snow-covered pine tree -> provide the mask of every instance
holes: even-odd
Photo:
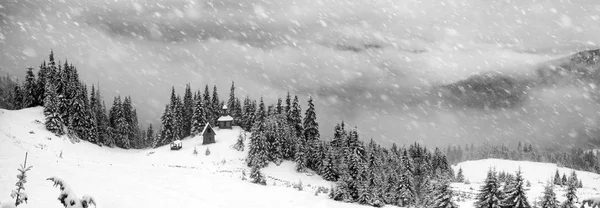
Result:
[[[474,204],[474,207],[479,208],[501,208],[500,203],[502,199],[502,194],[500,190],[499,191],[499,186],[496,175],[496,172],[489,168],[484,184],[481,188],[477,196],[477,200]]]
[[[27,177],[26,172],[30,170],[31,170],[32,166],[28,166],[26,165],[27,159],[27,152],[26,154],[24,163],[20,165],[20,168],[18,169],[19,173],[17,176],[18,180],[16,184],[15,183],[16,189],[12,191],[11,196],[13,198],[15,198],[15,206],[18,206],[24,202],[26,203],[28,199],[28,196],[25,190],[24,184],[27,182]]]
[[[195,103],[194,102],[190,84],[187,84],[185,90],[183,101],[183,108],[182,129],[182,137],[186,137],[191,135],[192,131],[192,118],[194,114],[193,113]]]
[[[260,123],[265,121],[266,117],[266,113],[265,104],[262,97],[260,99],[260,103],[257,110],[256,111],[254,121],[254,123]]]
[[[191,133],[194,135],[200,134],[207,122],[206,118],[207,118],[206,112],[205,103],[202,99],[198,99],[196,102],[193,113],[192,119],[192,123],[191,128],[192,128]]]
[[[283,109],[285,114],[288,118],[289,121],[290,115],[290,111],[292,106],[291,103],[291,97],[289,91],[288,91],[286,96],[285,103],[285,108]]]
[[[245,147],[244,140],[244,133],[240,133],[238,136],[238,137],[235,144],[234,143],[233,148],[236,150],[241,151],[243,152]]]
[[[299,97],[295,96],[293,102],[293,103],[288,116],[288,121],[294,128],[296,132],[297,137],[300,138],[303,136],[304,129],[302,125],[301,108],[299,104],[298,98]]]
[[[563,208],[576,208],[575,204],[576,198],[578,198],[576,194],[577,190],[577,186],[574,182],[572,183],[568,183],[567,185],[567,189],[565,194],[566,200],[563,202],[562,207]]]
[[[568,180],[568,179],[565,174],[564,172],[563,175],[561,179],[561,184],[563,185],[567,185],[568,186],[569,185]]]
[[[152,123],[151,125],[150,123],[146,131],[145,136],[145,147],[154,147],[152,146],[155,139],[154,131]]]
[[[214,113],[214,118],[215,122],[221,116],[222,112],[222,107],[217,90],[217,86],[215,85],[213,85],[213,87],[211,105],[212,108]]]
[[[326,153],[325,152],[325,156],[323,159],[320,172],[324,179],[330,181],[336,181],[338,177],[336,171],[334,167],[335,166],[334,162],[335,154],[334,149],[330,147],[325,149]]]
[[[216,118],[214,110],[213,110],[211,101],[212,101],[208,85],[205,85],[204,93],[203,96],[202,100],[204,100],[205,108],[206,118],[209,123],[214,126],[217,118]],[[249,129],[251,127],[250,125]]]
[[[516,174],[514,181],[508,183],[512,184],[509,187],[509,191],[505,192],[506,196],[502,201],[502,207],[521,208],[530,208],[529,202],[527,200],[526,191],[524,187],[524,179],[523,179],[521,170],[519,169]]]
[[[280,98],[278,98],[277,103],[275,108],[275,112],[278,114],[282,114],[283,112],[282,99]]]
[[[183,103],[180,96],[178,94],[175,99],[174,105],[170,106],[172,107],[171,111],[172,113],[174,126],[173,127],[174,135],[178,137],[179,138],[184,138],[183,129],[183,113],[184,108],[183,107]]]
[[[231,85],[229,97],[227,102],[227,106],[230,111],[233,111],[235,108],[235,103],[236,99],[235,94],[235,84],[233,80]],[[232,112],[231,114],[233,114]]]
[[[444,183],[437,187],[436,195],[433,204],[433,208],[458,208],[458,206],[453,202],[452,197],[453,194],[448,183]]]
[[[247,131],[251,130],[254,120],[256,110],[254,106],[253,107],[252,102],[248,96],[247,95],[244,101],[244,105],[242,119],[241,124],[243,129]]]
[[[52,177],[47,179],[53,182],[55,187],[59,187],[61,192],[58,199],[65,208],[88,208],[92,205],[96,206],[96,202],[93,197],[86,195],[79,199],[75,194],[68,184],[61,179],[56,177]]]
[[[544,208],[559,208],[559,203],[556,197],[556,195],[554,191],[554,184],[549,182],[544,188],[544,191],[541,203],[541,206]]]
[[[260,171],[260,168],[257,166],[252,166],[250,176],[252,184],[253,183],[262,185],[266,185],[266,180],[264,176]]]
[[[64,124],[60,116],[59,111],[59,98],[56,92],[56,88],[53,83],[48,82],[47,85],[48,85],[46,92],[45,98],[44,105],[45,125],[46,129],[58,136],[65,135],[64,128]]]
[[[167,105],[166,104],[164,112],[161,118],[162,128],[160,132],[160,137],[159,141],[156,145],[161,146],[167,144],[173,141],[176,136],[174,133],[173,126],[174,128],[173,116],[171,110],[171,106]]]
[[[319,126],[316,120],[317,119],[312,97],[309,96],[308,103],[308,107],[306,111],[303,123],[304,131],[303,133],[304,137],[304,141],[308,147],[305,147],[305,150],[309,150],[305,153],[308,159],[307,163],[307,167],[314,170],[318,169],[316,162],[320,160],[317,155],[316,148],[313,147],[315,143],[319,140],[320,136],[319,130],[318,128]]]
[[[268,145],[265,130],[265,124],[262,122],[257,122],[252,129],[252,133],[250,139],[248,155],[246,159],[247,164],[250,168],[255,166],[259,168],[266,167],[268,163],[269,158],[268,153]]]
[[[459,170],[457,174],[456,179],[455,181],[461,183],[465,182],[464,181],[464,177],[462,167],[459,167]]]
[[[45,61],[43,61],[43,63],[39,66],[39,70],[37,76],[35,94],[37,95],[36,100],[36,106],[40,106],[39,105],[43,106],[43,103],[45,92],[46,83],[48,82],[49,70],[47,66]]]
[[[37,104],[36,101],[39,96],[38,96],[35,76],[33,72],[33,68],[32,67],[28,67],[26,73],[24,87],[22,94],[23,99],[22,104],[24,108],[33,107]]]
[[[553,179],[553,184],[558,185],[560,185],[558,186],[562,185],[562,181],[558,170],[558,168],[555,173],[555,175]]]

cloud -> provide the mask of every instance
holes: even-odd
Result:
[[[170,86],[175,85],[179,90],[190,81],[195,88],[216,84],[225,90],[233,79],[240,88],[239,95],[265,96],[268,101],[288,91],[321,97],[317,106],[324,132],[328,131],[333,123],[343,119],[358,126],[368,135],[377,139],[383,136],[395,141],[414,140],[449,142],[462,137],[472,141],[482,137],[486,124],[498,128],[489,137],[501,140],[512,136],[508,132],[523,132],[511,119],[493,119],[501,114],[470,109],[463,111],[436,107],[441,98],[431,87],[454,83],[474,75],[489,72],[528,77],[535,76],[536,64],[580,50],[596,47],[600,42],[599,7],[594,0],[583,0],[568,4],[557,1],[516,1],[492,0],[483,2],[462,0],[376,0],[299,0],[295,1],[277,0],[185,0],[109,1],[85,0],[74,2],[38,0],[1,3],[0,11],[0,62],[5,63],[4,70],[22,75],[25,66],[36,66],[45,52],[53,48],[62,59],[67,58],[78,66],[84,79],[90,83],[100,83],[107,100],[118,93],[132,94],[144,122],[156,122],[169,93]],[[513,118],[532,123],[530,115],[514,114]]]

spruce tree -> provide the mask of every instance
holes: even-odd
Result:
[[[173,129],[174,127],[173,116],[171,111],[171,107],[168,105],[166,105],[163,114],[161,118],[162,128],[160,135],[160,139],[157,145],[160,146],[167,144],[175,140],[176,136]]]
[[[280,98],[278,98],[275,111],[276,111],[277,114],[282,114],[283,112],[282,99]]]
[[[500,203],[502,199],[502,194],[499,189],[499,185],[496,176],[496,172],[489,168],[484,184],[481,188],[477,196],[477,201],[473,204],[477,208],[501,208]]]
[[[146,136],[145,147],[149,147],[153,148],[153,143],[155,139],[154,131],[153,126],[151,123],[148,127],[148,129],[146,131],[145,138]]]
[[[222,112],[222,107],[218,94],[216,85],[214,85],[213,88],[212,103],[211,101],[214,117],[215,122],[221,116]]]
[[[266,181],[265,178],[261,172],[260,173],[260,168],[257,166],[252,166],[251,170],[250,177],[252,180],[251,182],[256,184],[265,185],[266,185]]]
[[[202,99],[198,99],[195,104],[194,110],[192,118],[192,135],[196,135],[200,133],[203,129],[203,127],[207,124],[205,103]]]
[[[553,183],[549,183],[544,187],[544,191],[541,203],[541,206],[544,208],[559,208],[559,203],[556,197],[556,195],[554,191],[554,185]]]
[[[528,208],[532,207],[528,203],[524,186],[524,179],[523,179],[521,170],[519,169],[516,174],[516,176],[510,185],[509,191],[505,192],[506,196],[503,200],[502,202],[502,206],[504,207],[519,208]]]
[[[37,104],[36,102],[38,98],[36,82],[35,76],[33,72],[33,68],[29,67],[27,69],[24,86],[22,93],[23,100],[22,103],[23,108],[33,107]]]
[[[558,168],[555,173],[555,175],[553,179],[553,184],[558,185],[560,185],[558,186],[562,185],[562,181],[558,170]]]
[[[577,189],[577,185],[573,182],[574,183],[568,183],[567,185],[567,189],[565,195],[566,199],[563,203],[562,206],[564,208],[576,208],[575,204],[576,198],[578,198],[576,194]]]
[[[205,85],[205,88],[203,96],[203,101],[204,99],[206,118],[209,123],[214,126],[217,118],[215,115],[213,107],[211,102],[212,102],[208,85]]]
[[[440,185],[438,189],[434,200],[433,207],[434,208],[458,208],[458,207],[452,200],[452,196],[453,194],[448,183],[443,183],[445,184]]]
[[[297,137],[300,138],[303,136],[304,129],[302,125],[301,108],[299,104],[298,98],[299,97],[295,96],[293,102],[290,112],[288,116],[288,121],[294,128],[296,132]]]
[[[26,154],[24,163],[20,165],[18,169],[19,173],[17,176],[18,180],[19,179],[15,185],[18,189],[13,190],[10,197],[15,198],[15,207],[18,206],[24,202],[26,203],[28,199],[28,195],[26,194],[24,185],[27,181],[27,174],[26,176],[27,171],[31,170],[32,166],[28,166],[26,165],[27,159],[27,152]]]
[[[65,134],[63,127],[64,124],[60,116],[58,107],[60,101],[54,85],[49,82],[47,87],[45,98],[44,105],[45,125],[46,129],[58,136]]]
[[[44,61],[42,65],[39,66],[39,69],[36,82],[36,89],[35,89],[37,97],[36,98],[36,106],[40,105],[43,106],[43,102],[45,93],[46,82],[48,82],[49,76],[50,73],[45,61]]]
[[[462,168],[460,167],[456,177],[456,182],[463,183],[464,183],[464,177]]]
[[[236,99],[235,94],[235,84],[232,80],[232,82],[230,90],[229,98],[227,102],[227,106],[230,111],[233,111],[235,108],[235,103]]]
[[[314,142],[318,140],[320,136],[318,126],[319,128],[319,126],[316,120],[317,119],[312,97],[309,97],[308,103],[308,107],[305,113],[304,122],[303,120],[304,134],[304,138],[309,142]]]
[[[192,127],[192,121],[194,106],[195,104],[192,95],[190,84],[186,84],[185,92],[183,100],[183,108],[182,129],[182,137],[186,137],[191,135]]]
[[[255,166],[259,168],[266,167],[268,163],[268,145],[266,135],[264,122],[257,122],[252,129],[252,133],[250,139],[248,155],[246,159],[247,164],[250,168]]]

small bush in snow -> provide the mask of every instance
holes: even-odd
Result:
[[[193,154],[194,155],[198,155],[198,151],[197,151],[196,147],[194,147]]]
[[[252,183],[263,185],[266,185],[266,180],[264,176],[262,174],[257,166],[253,166],[251,170],[250,178],[252,179]]]
[[[62,149],[59,154],[59,158],[63,158],[63,154]]]
[[[330,191],[326,188],[321,186],[319,186],[316,191],[315,194],[315,196],[318,196],[319,193],[323,193],[326,194]]]
[[[33,166],[26,166],[27,156],[27,152],[26,154],[24,164],[23,163],[19,169],[18,168],[19,173],[17,176],[18,180],[19,179],[15,185],[18,189],[13,190],[10,197],[15,198],[15,207],[18,206],[24,202],[26,203],[28,199],[26,192],[24,192],[25,188],[24,185],[27,181],[26,178],[27,180],[26,172],[30,170]]]
[[[205,152],[206,157],[207,156],[211,154],[210,150],[208,147]]]
[[[243,180],[247,180],[245,170],[242,170],[242,174],[241,179]]]
[[[301,180],[300,179],[298,183],[294,183],[293,187],[298,190],[301,191],[302,191],[304,187],[303,188],[303,184]]]
[[[244,143],[244,136],[243,138],[242,133],[240,133],[240,135],[238,137],[237,141],[234,145],[233,148],[236,150],[240,151],[244,151],[245,146]]]
[[[73,191],[62,179],[56,177],[52,177],[47,179],[53,182],[55,187],[59,187],[59,188],[61,192],[58,198],[58,199],[65,208],[88,208],[92,205],[96,206],[96,203],[94,199],[90,196],[84,196],[80,199],[77,198]]]

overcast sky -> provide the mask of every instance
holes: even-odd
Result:
[[[256,99],[261,95],[271,102],[288,91],[302,95],[303,102],[308,94],[317,97],[317,109],[323,137],[331,137],[333,123],[344,119],[350,126],[358,125],[363,137],[385,142],[419,141],[438,144],[477,140],[501,141],[515,137],[528,139],[522,128],[535,129],[540,115],[517,112],[508,119],[497,118],[507,112],[486,112],[468,109],[458,112],[419,103],[424,89],[465,79],[471,75],[491,71],[532,77],[536,64],[583,50],[596,48],[600,41],[600,3],[596,0],[369,0],[91,0],[66,1],[44,0],[0,0],[0,72],[22,77],[26,66],[38,66],[52,48],[60,60],[66,59],[77,66],[83,79],[89,84],[99,83],[107,103],[112,103],[112,95],[132,95],[143,124],[156,123],[174,84],[181,93],[186,82],[197,88],[203,88],[205,84],[218,85],[222,99],[226,98],[231,81],[236,81],[239,97],[249,94]],[[562,135],[584,127],[568,124],[590,118],[565,110],[557,124],[539,123],[543,131],[560,128],[550,136]],[[527,105],[524,109],[543,109],[549,106],[579,104],[578,98],[556,100],[558,94],[551,98]],[[587,103],[582,111],[595,112],[597,105]],[[523,127],[526,123],[535,127]]]

